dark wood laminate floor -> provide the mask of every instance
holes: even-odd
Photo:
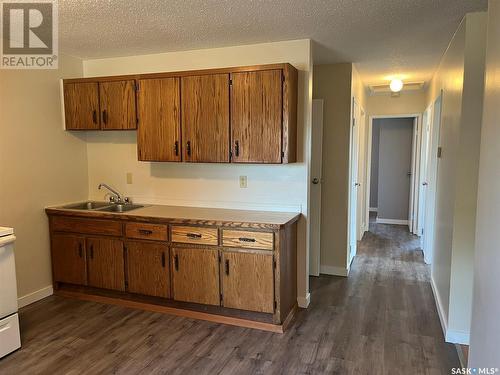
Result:
[[[382,225],[371,223],[371,232],[366,233],[360,245],[349,278],[325,276],[311,279],[312,302],[308,310],[301,310],[293,326],[283,335],[222,325],[166,315],[62,298],[53,296],[23,309],[20,313],[23,345],[22,349],[0,360],[0,374],[198,374],[324,374],[450,374],[450,367],[459,367],[459,360],[453,345],[445,344],[443,338],[429,283],[429,272],[415,238],[402,226]]]

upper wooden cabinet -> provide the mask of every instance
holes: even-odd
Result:
[[[101,114],[101,129],[106,130],[123,130],[136,129],[137,125],[136,107],[135,90],[136,92],[135,80],[126,80],[122,81],[103,82],[99,83],[99,94]]]
[[[142,161],[181,161],[181,138],[180,115],[180,78],[164,78],[162,79],[146,79],[138,81],[139,88],[137,98],[139,124],[137,136],[138,150],[138,159]]]
[[[268,71],[244,72],[231,74],[231,142],[233,150],[233,161],[240,163],[281,163],[282,157],[282,108],[282,70],[270,70]]]
[[[179,72],[143,74],[125,76],[72,79],[64,80],[64,92],[67,130],[121,130],[138,129],[138,159],[142,161],[152,161],[224,163],[291,163],[296,161],[297,125],[297,70],[290,63]]]
[[[229,162],[230,157],[229,152],[229,74],[216,74],[214,75],[206,75],[183,77],[181,85],[182,89],[182,127],[184,146],[184,160],[190,162]]]
[[[64,83],[65,120],[67,130],[96,130],[100,129],[99,104],[98,83]]]

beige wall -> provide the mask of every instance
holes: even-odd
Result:
[[[19,297],[25,296],[51,286],[52,282],[50,260],[48,223],[44,210],[45,206],[71,201],[86,199],[88,194],[87,162],[84,135],[76,135],[64,131],[61,116],[60,85],[59,81],[60,77],[78,76],[82,75],[82,62],[75,58],[60,56],[59,70],[0,70],[0,111],[1,115],[0,160],[1,171],[0,184],[0,225],[14,227],[16,236],[15,254]],[[25,304],[27,297],[19,302]]]
[[[498,242],[498,235],[500,219],[500,149],[499,145],[500,135],[500,77],[498,73],[500,69],[500,0],[489,0],[488,25],[485,92],[480,151],[480,159],[475,254],[474,279],[474,293],[472,319],[469,366],[476,367],[499,368],[500,364],[498,337],[500,337],[500,326],[498,317],[500,316],[500,300],[499,295],[500,275],[499,271],[500,261],[500,254]]]
[[[347,266],[348,202],[349,152],[350,121],[351,117],[351,100],[352,64],[347,64],[318,65],[314,67],[313,99],[324,99],[323,148],[322,175],[323,180],[322,186],[321,242],[320,261],[323,274],[345,271]]]
[[[432,81],[427,96],[429,105],[443,89],[443,98],[439,144],[442,149],[442,156],[438,161],[438,169],[436,195],[436,217],[434,245],[434,260],[432,266],[432,278],[446,335],[447,341],[468,343],[472,301],[472,294],[475,217],[477,190],[477,181],[483,88],[485,36],[485,13],[468,14],[454,37]]]
[[[368,96],[367,101],[367,110],[370,116],[383,115],[417,114],[424,112],[426,105],[426,94],[422,89],[421,91],[411,92],[402,92],[399,97],[392,97],[389,95],[376,95]]]
[[[298,124],[298,163],[280,166],[170,163],[137,162],[136,132],[89,132],[87,144],[90,198],[103,199],[103,192],[96,190],[99,182],[107,182],[135,200],[142,202],[181,205],[302,212],[304,216],[299,223],[298,276],[299,302],[308,298],[308,255],[307,245],[308,173],[312,96],[312,77],[311,44],[309,40],[291,41],[202,50],[84,61],[84,76],[94,76],[183,70],[288,62],[299,69]],[[239,177],[243,175],[248,177],[248,189],[239,189]],[[133,173],[133,184],[126,184],[127,172]]]

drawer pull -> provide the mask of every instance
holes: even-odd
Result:
[[[84,257],[83,256],[83,253],[82,244],[80,241],[79,245],[78,252],[80,258]]]
[[[225,272],[227,276],[229,276],[230,268],[229,260],[227,258],[225,261]]]
[[[185,235],[189,238],[195,239],[199,239],[202,238],[202,235],[197,233],[188,233]]]
[[[153,234],[153,231],[152,230],[140,229],[139,228],[138,232],[143,235],[149,235]]]
[[[162,252],[161,263],[162,261],[162,267],[165,268],[165,252]]]
[[[256,242],[256,239],[255,238],[241,237],[239,239],[240,242]]]
[[[176,271],[180,270],[179,269],[179,259],[177,253],[174,257],[174,266]]]

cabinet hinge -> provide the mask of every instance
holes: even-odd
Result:
[[[223,302],[223,295],[224,294],[220,293],[220,303],[222,306]]]
[[[277,266],[276,261],[277,260],[273,260],[273,267],[275,270]]]
[[[277,308],[277,302],[275,299],[274,304],[274,310],[278,309]]]
[[[233,82],[232,79],[229,79],[229,86],[232,86]]]

